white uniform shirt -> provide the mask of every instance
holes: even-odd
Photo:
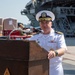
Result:
[[[50,34],[44,35],[46,34],[39,33],[41,34],[37,34],[31,37],[29,40],[34,40],[43,48],[48,51],[50,51],[50,49],[52,49],[56,50],[60,48],[65,48],[66,50],[66,43],[65,45],[64,35],[63,34],[59,34],[57,33],[52,29]],[[61,63],[62,61],[62,55],[61,57],[57,57],[50,59],[50,65],[57,63]]]

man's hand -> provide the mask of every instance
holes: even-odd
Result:
[[[54,58],[56,55],[54,50],[50,50],[48,54],[48,59]]]

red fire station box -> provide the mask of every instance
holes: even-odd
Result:
[[[49,75],[49,60],[47,58],[47,54],[49,54],[34,41],[30,41],[18,40],[0,40],[0,75]]]

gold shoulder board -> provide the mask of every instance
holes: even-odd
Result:
[[[62,35],[63,33],[59,31],[55,31],[55,33]]]

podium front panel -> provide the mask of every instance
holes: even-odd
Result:
[[[0,75],[5,75],[4,73],[6,72],[6,69],[8,69],[9,74],[6,74],[7,75],[11,74],[9,75],[28,75],[28,62],[27,61],[23,62],[25,61],[18,61],[14,60],[16,61],[12,60],[0,60]]]
[[[8,73],[9,71],[10,75],[29,75],[28,74],[28,65],[29,61],[28,63],[29,59],[29,42],[27,42],[20,40],[0,40],[0,75],[9,75]],[[8,69],[8,71],[5,70]]]

